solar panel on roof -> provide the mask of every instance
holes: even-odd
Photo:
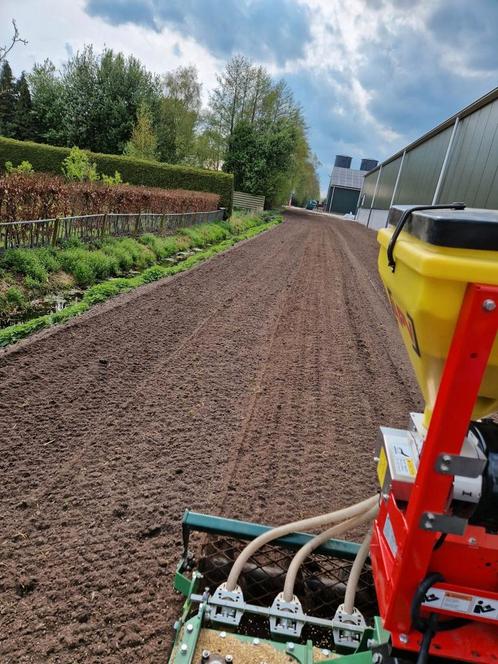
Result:
[[[357,170],[339,167],[334,167],[331,175],[330,186],[336,186],[354,189],[361,189],[366,171]]]

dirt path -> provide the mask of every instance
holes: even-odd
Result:
[[[98,308],[62,328],[46,332],[0,356],[1,407],[0,470],[0,662],[165,662],[179,604],[171,589],[173,570],[179,554],[181,514],[187,508],[272,523],[341,506],[375,491],[373,453],[379,424],[402,425],[418,394],[376,273],[375,235],[356,224],[313,215],[290,214],[284,224],[178,277],[153,284]]]

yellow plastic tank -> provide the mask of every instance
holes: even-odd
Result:
[[[388,249],[395,227],[409,206],[395,206],[389,211],[388,227],[378,232],[379,252],[378,267],[425,401],[425,425],[429,423],[440,381],[467,285],[471,282],[498,286],[498,211],[467,208],[463,210],[426,210],[411,213],[396,241],[392,254],[395,265],[394,271],[389,264]],[[498,340],[495,340],[473,413],[473,419],[479,419],[498,410]]]

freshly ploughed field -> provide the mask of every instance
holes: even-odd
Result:
[[[374,455],[378,425],[404,426],[410,410],[419,406],[418,390],[376,271],[376,234],[355,223],[314,214],[288,212],[284,223],[181,275],[155,283],[103,304],[65,325],[42,333],[0,354],[1,411],[0,426],[0,662],[166,662],[181,601],[172,588],[174,569],[181,551],[181,518],[185,508],[275,525],[347,505],[376,492]]]

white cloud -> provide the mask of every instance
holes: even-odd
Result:
[[[34,63],[50,58],[57,67],[67,60],[69,48],[74,52],[92,43],[97,51],[107,47],[136,57],[151,71],[160,74],[184,64],[195,64],[198,68],[204,94],[215,85],[217,72],[223,67],[223,63],[214,57],[201,45],[190,39],[185,39],[166,27],[160,33],[132,24],[113,26],[98,18],[90,17],[84,10],[84,0],[20,0],[1,0],[0,19],[0,39],[3,44],[7,42],[11,31],[10,19],[15,18],[22,37],[28,39],[28,46],[17,45],[8,57],[15,74],[31,69]]]

